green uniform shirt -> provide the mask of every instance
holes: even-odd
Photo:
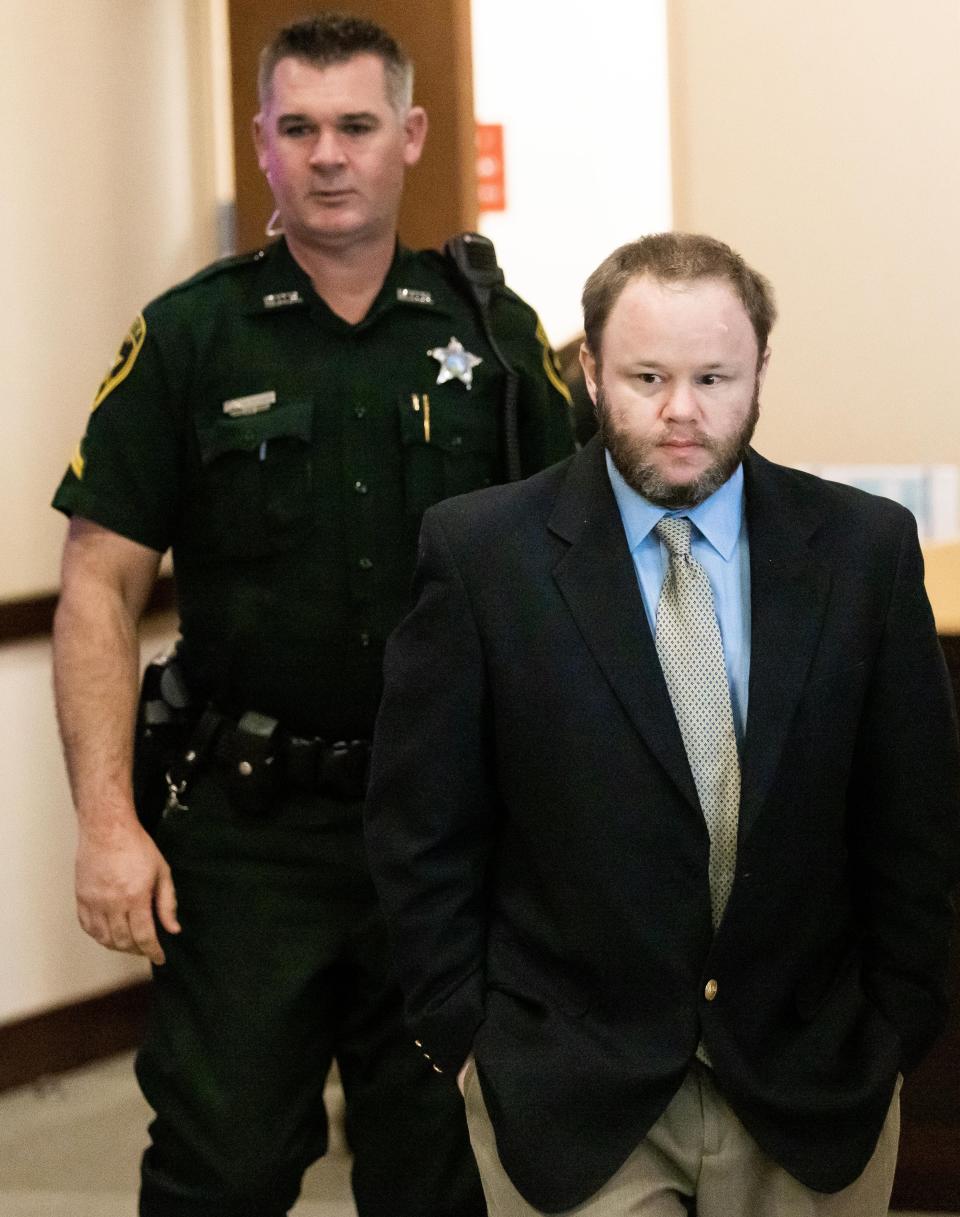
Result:
[[[272,715],[294,731],[336,738],[369,736],[380,695],[382,646],[407,607],[421,514],[432,502],[505,479],[501,418],[505,375],[484,336],[477,311],[449,262],[439,254],[399,249],[381,291],[361,323],[350,325],[326,307],[282,240],[262,251],[220,262],[155,300],[138,317],[97,397],[80,447],[54,498],[54,505],[158,551],[173,547],[185,673],[198,694],[237,714],[251,708]],[[572,452],[569,400],[534,312],[508,289],[498,289],[492,302],[492,327],[499,345],[519,376],[519,434],[523,472],[528,475]],[[470,370],[471,388],[455,375],[445,380],[441,361],[428,352],[448,349],[454,339],[479,360]]]

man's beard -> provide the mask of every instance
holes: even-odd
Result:
[[[610,418],[609,402],[599,386],[595,410],[601,439],[610,454],[615,466],[628,485],[653,504],[670,509],[693,507],[702,502],[723,485],[735,471],[745,456],[759,417],[759,385],[755,385],[750,410],[738,432],[724,440],[715,440],[696,431],[683,430],[682,434],[701,445],[714,458],[705,470],[690,482],[677,484],[666,480],[650,459],[658,443],[648,438],[639,439],[615,427]]]

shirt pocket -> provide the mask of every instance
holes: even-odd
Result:
[[[500,464],[500,430],[497,409],[487,397],[470,399],[461,385],[457,397],[440,390],[402,396],[398,404],[406,512],[412,515],[421,515],[429,506],[446,498],[488,486],[498,479]]]
[[[196,423],[200,468],[196,509],[187,527],[193,544],[209,549],[217,556],[258,558],[293,548],[303,539],[313,523],[313,401],[304,399],[284,402],[263,413],[241,418],[224,417]]]

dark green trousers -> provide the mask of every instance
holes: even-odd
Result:
[[[139,1082],[156,1115],[142,1165],[141,1217],[282,1217],[296,1201],[304,1169],[325,1152],[328,1127],[321,1094],[332,1059],[338,1063],[346,1100],[346,1133],[354,1156],[353,1189],[359,1217],[482,1217],[486,1210],[466,1131],[463,1104],[453,1079],[433,1073],[402,1026],[400,995],[390,981],[386,936],[364,860],[359,808],[310,796],[285,801],[273,819],[237,816],[214,775],[207,775],[191,791],[189,809],[170,813],[157,830],[157,842],[173,868],[182,934],[163,937],[167,963],[155,970],[153,1002],[147,1037],[136,1064]]]

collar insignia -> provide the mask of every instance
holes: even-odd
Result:
[[[297,290],[292,290],[268,294],[263,297],[263,306],[267,309],[274,309],[286,307],[304,302],[301,293]]]
[[[433,305],[433,299],[432,294],[428,291],[404,287],[398,287],[396,293],[397,301],[403,302],[427,305]]]
[[[436,383],[440,385],[454,379],[460,380],[465,386],[467,390],[471,390],[473,369],[482,362],[482,358],[476,356],[465,349],[459,340],[452,336],[446,347],[437,347],[427,351],[428,356],[439,361],[440,367]]]

